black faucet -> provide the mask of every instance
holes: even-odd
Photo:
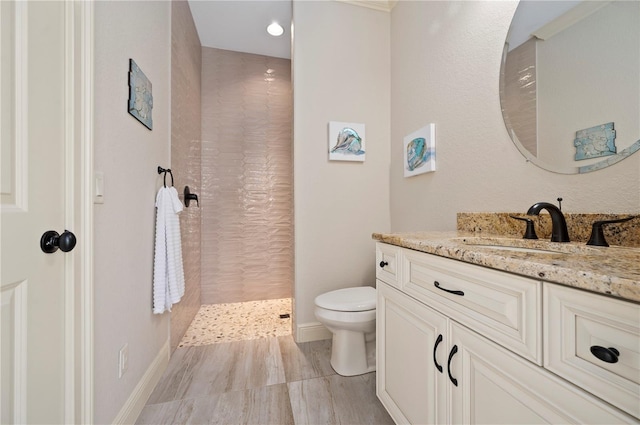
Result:
[[[556,206],[550,203],[544,202],[538,202],[529,208],[526,215],[539,215],[539,213],[542,209],[546,209],[550,214],[552,222],[552,229],[551,242],[570,242],[565,218],[560,209]]]

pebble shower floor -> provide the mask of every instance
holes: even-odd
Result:
[[[269,300],[202,305],[181,341],[178,347],[199,346],[225,342],[247,340],[276,336],[285,336],[291,334],[291,298]],[[289,315],[282,319],[281,315]]]

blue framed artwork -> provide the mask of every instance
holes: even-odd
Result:
[[[616,132],[614,129],[614,122],[608,123],[581,130],[576,132],[576,137],[574,141],[574,145],[576,149],[575,160],[581,160],[612,155],[617,154],[617,149],[615,145]]]
[[[329,155],[329,160],[346,161],[354,161],[365,162],[365,125],[360,123],[329,122],[329,139],[328,143]]]
[[[153,125],[152,118],[153,99],[152,92],[152,85],[146,76],[138,66],[133,59],[130,59],[129,82],[129,93],[128,112],[149,129],[152,130]]]
[[[435,154],[435,124],[432,123],[404,137],[404,141],[403,145],[404,149],[403,159],[404,177],[410,177],[415,175],[436,171]]]

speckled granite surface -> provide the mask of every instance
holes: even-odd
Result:
[[[285,336],[291,334],[291,318],[280,318],[280,314],[291,314],[291,298],[269,300],[202,305],[178,346],[182,347],[207,345],[216,343],[256,339],[272,336]]]
[[[494,235],[506,235],[516,237],[523,237],[526,225],[523,221],[514,219],[510,215],[533,218],[537,235],[541,239],[550,239],[551,231],[551,222],[549,214],[543,213],[539,216],[527,216],[523,213],[503,213],[457,213],[457,230]],[[586,243],[589,239],[592,229],[592,225],[595,221],[610,220],[624,218],[640,214],[588,214],[564,213],[571,241]],[[640,217],[623,223],[609,224],[603,227],[606,240],[611,245],[634,247],[640,247]]]
[[[609,295],[640,303],[640,248],[628,247],[590,247],[581,242],[557,243],[541,240],[534,241],[524,240],[519,237],[494,236],[480,232],[474,233],[458,231],[459,232],[422,232],[387,234],[374,233],[372,238],[378,241],[504,271]],[[550,252],[525,252],[494,249],[485,245],[502,245],[543,249]]]

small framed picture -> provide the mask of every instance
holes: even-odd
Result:
[[[365,162],[365,125],[360,123],[329,122],[329,138],[328,142],[329,156],[329,160],[344,161],[354,161]]]
[[[152,115],[153,103],[152,84],[133,59],[130,59],[129,82],[129,93],[128,112],[150,130],[153,128]]]
[[[403,159],[404,177],[410,177],[415,175],[436,171],[435,140],[435,124],[431,123],[426,126],[404,137],[404,141],[403,145],[404,149]]]

